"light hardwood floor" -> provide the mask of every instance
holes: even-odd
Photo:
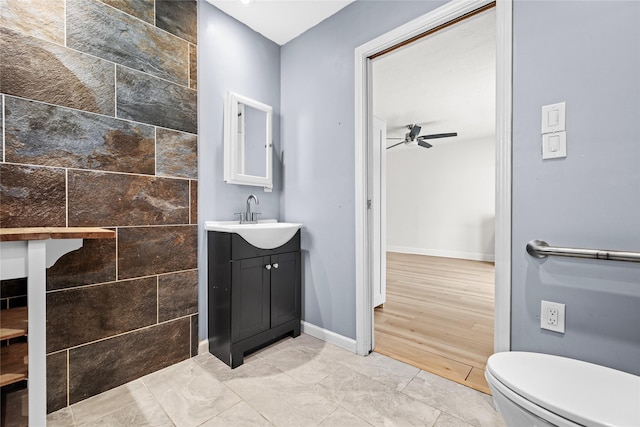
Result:
[[[491,393],[484,378],[485,361],[493,352],[494,300],[494,263],[387,252],[387,292],[384,306],[375,308],[375,351],[483,392]]]

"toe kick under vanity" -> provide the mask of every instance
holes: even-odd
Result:
[[[208,329],[209,351],[232,368],[242,365],[244,355],[289,335],[296,337],[300,335],[301,319],[301,281],[300,224],[292,224],[266,220],[252,224],[241,224],[237,221],[206,221],[208,257]]]

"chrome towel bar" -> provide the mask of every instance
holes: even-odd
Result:
[[[539,240],[533,240],[526,244],[527,253],[533,257],[538,258],[545,258],[550,255],[553,256],[574,257],[581,258],[610,260],[632,262],[640,262],[640,252],[615,251],[609,250],[586,249],[576,248],[554,247],[543,241]]]

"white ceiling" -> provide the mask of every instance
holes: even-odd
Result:
[[[388,137],[403,137],[407,130],[404,126],[413,123],[423,126],[420,135],[439,133],[458,132],[458,137],[427,141],[434,145],[492,137],[495,133],[495,53],[496,49],[495,32],[495,10],[492,9],[439,31],[419,41],[374,60],[373,67],[373,113],[387,122]],[[389,140],[387,146],[402,140]],[[389,151],[401,149],[406,146],[402,145]],[[417,147],[414,143],[408,147]]]
[[[354,1],[354,0],[256,0],[249,6],[245,6],[237,0],[205,0],[279,45],[283,45]]]

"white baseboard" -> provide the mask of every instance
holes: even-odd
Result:
[[[432,249],[392,246],[387,246],[386,250],[389,252],[393,252],[409,254],[414,254],[431,256],[464,259],[489,262],[495,262],[495,254],[485,254],[470,252]]]
[[[324,341],[354,353],[356,353],[356,340],[343,336],[331,331],[322,328],[304,321],[301,321],[302,331],[304,333]]]
[[[209,346],[208,339],[204,339],[199,342],[198,349],[198,355],[204,354],[209,352]]]

